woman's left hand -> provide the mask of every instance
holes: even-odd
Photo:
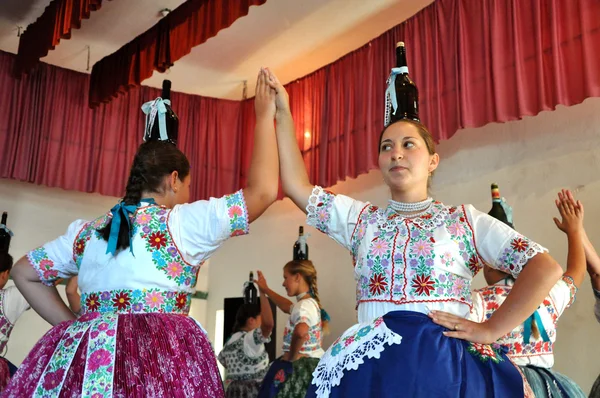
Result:
[[[437,324],[445,327],[450,330],[442,332],[446,336],[461,339],[475,343],[488,344],[494,343],[497,339],[487,322],[480,323],[474,322],[453,314],[441,311],[431,311],[428,316]]]

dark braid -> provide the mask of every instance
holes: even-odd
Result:
[[[155,141],[151,141],[143,144],[139,147],[133,161],[124,196],[122,200],[125,204],[132,205],[136,205],[141,201],[143,192],[165,193],[164,181],[166,177],[176,170],[181,181],[189,174],[190,167],[189,162],[185,155],[174,145],[168,142]],[[117,249],[123,249],[129,247],[130,241],[130,231],[127,222],[122,222],[120,226]],[[107,225],[99,230],[104,240],[108,241],[112,222],[112,219]]]
[[[0,272],[10,271],[12,269],[13,263],[13,259],[11,255],[7,252],[0,252]]]

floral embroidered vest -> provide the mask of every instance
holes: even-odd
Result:
[[[414,219],[403,218],[389,208],[383,209],[368,204],[362,211],[352,237],[352,248],[357,284],[357,302],[391,302],[397,304],[421,302],[453,301],[471,304],[470,282],[482,266],[476,251],[472,229],[468,222],[464,207],[449,207],[435,201],[430,210],[422,216]]]

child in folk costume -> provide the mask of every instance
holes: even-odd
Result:
[[[34,347],[5,391],[6,396],[163,397],[223,397],[224,393],[213,350],[202,327],[188,315],[198,267],[229,237],[248,233],[248,226],[276,199],[278,187],[277,152],[273,122],[275,112],[274,93],[266,84],[266,73],[261,70],[258,79],[255,101],[256,120],[255,143],[246,187],[233,194],[189,203],[190,169],[188,158],[169,141],[149,141],[140,146],[134,159],[123,200],[108,213],[91,222],[77,221],[70,225],[65,235],[32,251],[18,262],[14,271],[15,282],[35,310],[54,326]],[[78,275],[83,313],[77,320],[58,295],[52,280]]]
[[[379,167],[392,196],[389,206],[384,209],[327,191],[310,183],[297,143],[287,93],[274,75],[270,74],[270,84],[277,92],[276,129],[283,189],[299,208],[306,211],[308,223],[331,237],[350,251],[354,260],[359,323],[346,331],[327,351],[314,372],[312,384],[307,397],[469,397],[518,397],[530,392],[519,371],[498,348],[489,345],[521,323],[533,312],[562,274],[560,266],[537,244],[469,205],[451,207],[427,197],[428,179],[440,162],[430,132],[419,122],[403,120],[390,124],[383,130],[379,142]],[[485,324],[467,321],[471,303],[471,280],[485,264],[520,276],[504,305]]]
[[[5,356],[7,352],[7,345],[15,323],[24,312],[29,309],[29,305],[23,296],[15,286],[5,287],[8,280],[13,263],[13,258],[8,252],[1,252],[0,255],[0,391],[4,390],[10,379],[13,376],[17,369]]]
[[[583,281],[585,270],[585,255],[583,241],[583,207],[580,202],[575,201],[570,191],[559,192],[556,202],[562,220],[554,219],[556,226],[568,236],[568,249],[567,270],[551,290],[540,306],[527,320],[499,339],[497,343],[507,348],[509,358],[521,368],[537,398],[570,397],[586,397],[579,386],[569,378],[551,369],[554,363],[553,347],[556,340],[557,322],[563,311],[573,303],[577,289]],[[473,295],[473,306],[470,318],[476,322],[486,322],[502,304],[513,288],[516,280],[508,273],[490,268],[486,265],[484,269],[484,276],[489,286],[476,290]]]
[[[261,289],[283,312],[290,314],[283,334],[283,356],[272,364],[265,378],[260,390],[259,397],[304,398],[311,381],[313,372],[324,352],[322,348],[322,339],[323,329],[327,328],[329,317],[321,305],[319,298],[317,282],[317,271],[310,260],[295,260],[287,263],[284,267],[283,278],[283,285],[289,297],[296,296],[296,304],[280,295],[269,288],[263,275],[259,270],[257,283]]]
[[[248,303],[241,306],[237,311],[234,332],[218,355],[219,362],[226,368],[227,374],[225,382],[225,397],[230,398],[255,398],[258,394],[260,386],[269,366],[269,359],[264,344],[270,342],[274,322],[271,308],[268,298],[260,288],[260,305]]]

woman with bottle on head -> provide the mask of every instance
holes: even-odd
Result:
[[[308,222],[351,251],[354,261],[359,323],[348,330],[328,349],[316,369],[308,397],[397,397],[399,393],[407,397],[451,396],[456,397],[518,397],[530,392],[517,368],[497,349],[488,345],[521,323],[533,312],[562,274],[560,266],[537,244],[469,205],[447,206],[428,197],[428,180],[440,162],[431,135],[423,125],[416,121],[400,120],[386,126],[379,139],[379,167],[392,195],[389,206],[383,209],[311,185],[297,143],[287,92],[271,72],[269,82],[277,93],[276,133],[280,156],[280,168],[283,190],[307,215]],[[470,282],[485,263],[519,277],[503,306],[485,323],[467,321],[471,302]]]
[[[586,397],[580,387],[571,379],[553,370],[554,359],[553,350],[556,339],[558,318],[574,302],[576,291],[584,279],[586,259],[583,242],[584,236],[583,220],[584,210],[582,204],[574,199],[570,191],[564,190],[559,193],[556,204],[562,220],[554,219],[557,227],[567,235],[568,245],[567,270],[554,286],[538,308],[527,320],[499,339],[497,343],[505,347],[509,358],[520,367],[537,398],[568,397]],[[515,283],[513,276],[509,273],[494,269],[485,264],[484,275],[488,286],[473,292],[473,305],[469,319],[478,322],[484,322],[491,317],[509,295]]]
[[[260,304],[245,303],[237,310],[233,333],[218,356],[218,361],[226,368],[225,389],[225,397],[230,398],[254,398],[258,395],[260,386],[269,366],[269,359],[264,344],[269,342],[274,325],[273,315],[269,301],[264,291],[260,290]]]
[[[283,356],[274,361],[265,377],[258,396],[262,398],[271,397],[294,398],[304,398],[311,382],[313,372],[324,352],[322,348],[322,338],[323,330],[327,331],[329,316],[322,306],[319,297],[317,282],[317,272],[311,260],[292,260],[283,267],[283,283],[287,296],[296,298],[296,304],[270,289],[262,273],[258,271],[257,286],[284,312],[290,315],[284,330],[283,341]]]
[[[0,392],[4,390],[10,379],[17,370],[17,367],[5,358],[7,351],[7,347],[10,336],[16,322],[23,313],[29,309],[29,305],[23,296],[15,286],[5,287],[10,275],[13,264],[13,257],[7,252],[0,251]]]
[[[224,393],[212,347],[201,325],[188,316],[197,268],[230,237],[248,233],[249,224],[263,213],[276,198],[278,187],[277,151],[274,130],[274,93],[266,84],[267,73],[261,69],[258,78],[255,101],[256,122],[255,141],[247,185],[244,189],[223,197],[189,203],[190,167],[187,157],[169,141],[148,141],[140,146],[134,158],[123,200],[108,213],[91,222],[77,221],[70,225],[65,235],[32,251],[16,264],[13,276],[18,287],[36,311],[54,327],[36,344],[5,391],[6,396],[53,396],[202,397],[223,397]],[[67,278],[77,274],[84,314],[77,319],[61,299],[52,283],[56,278]]]

